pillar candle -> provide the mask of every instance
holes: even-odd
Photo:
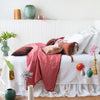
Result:
[[[28,88],[28,100],[34,100],[33,93],[33,85],[29,85]]]

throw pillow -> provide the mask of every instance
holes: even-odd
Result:
[[[41,49],[47,54],[56,54],[61,52],[63,50],[61,49],[63,48],[52,45],[48,45],[50,46],[47,46]]]
[[[16,50],[16,51],[11,54],[14,56],[23,56],[28,54],[32,49],[32,47],[22,47]]]
[[[55,44],[56,40],[57,39],[52,39],[48,41],[46,45],[46,46],[53,45]]]

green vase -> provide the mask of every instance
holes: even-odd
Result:
[[[87,76],[90,78],[93,74],[93,72],[90,67],[88,71],[87,72]]]
[[[16,94],[15,90],[11,89],[7,89],[5,92],[5,100],[15,100]]]
[[[9,47],[7,45],[7,41],[3,41],[2,44],[3,46],[1,48],[2,51],[4,56],[8,56]]]
[[[34,6],[32,5],[26,5],[24,9],[24,14],[26,19],[34,19],[36,14],[36,10]]]

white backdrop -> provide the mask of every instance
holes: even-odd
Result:
[[[0,0],[0,19],[13,19],[13,12],[14,8],[18,8],[21,9],[22,13],[22,18],[23,16],[23,12],[25,5],[30,4],[34,4],[38,11],[36,12],[40,14],[40,15],[44,15],[45,16],[49,19],[61,19],[74,20],[78,19],[77,20],[81,19],[79,20],[89,20],[100,19],[100,0]]]

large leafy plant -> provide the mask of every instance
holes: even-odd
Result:
[[[9,61],[5,59],[4,59],[10,71],[14,71],[14,66],[9,62],[11,61]]]
[[[14,39],[17,35],[18,34],[14,34],[12,31],[11,33],[7,32],[2,32],[0,36],[0,44],[1,42],[13,37]]]

